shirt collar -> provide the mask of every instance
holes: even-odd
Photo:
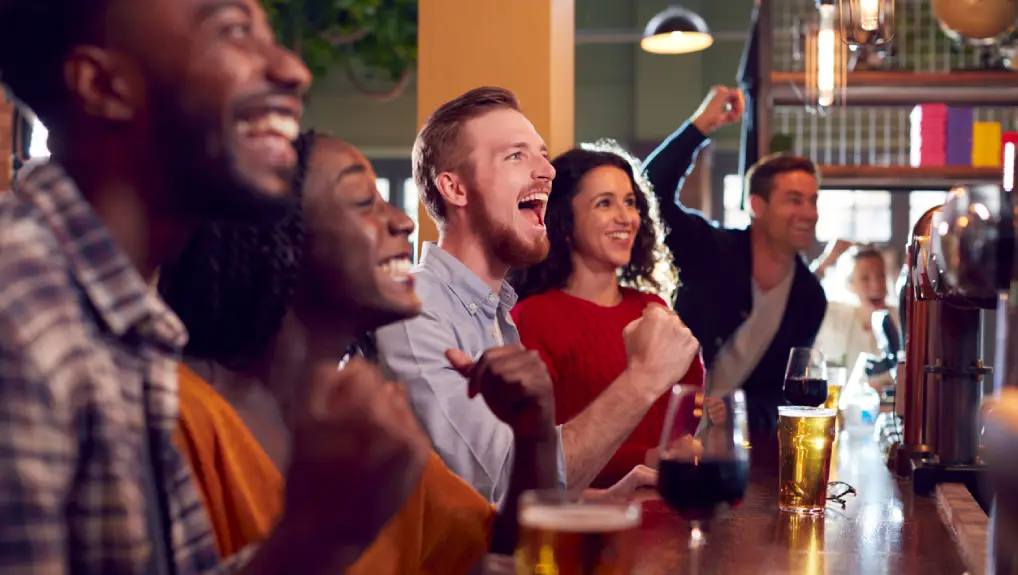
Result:
[[[120,338],[135,330],[143,337],[156,338],[166,345],[179,349],[186,343],[187,333],[182,323],[146,283],[108,233],[107,229],[66,172],[53,161],[32,165],[30,170],[19,175],[16,192],[19,198],[33,205],[51,231],[71,267],[71,272],[99,317],[113,334]]]
[[[494,292],[477,274],[455,257],[432,242],[425,242],[422,247],[422,254],[418,269],[426,269],[445,282],[471,315],[485,309],[492,316],[500,303],[508,309],[512,309],[518,298],[516,293],[506,280],[502,282],[498,293]]]

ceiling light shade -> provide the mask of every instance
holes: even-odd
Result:
[[[677,6],[672,6],[654,16],[647,24],[641,42],[641,47],[647,52],[659,54],[680,54],[700,51],[707,48],[713,44],[713,38],[705,21],[695,13]]]

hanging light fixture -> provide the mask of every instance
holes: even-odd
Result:
[[[697,14],[679,6],[670,6],[653,17],[646,26],[640,46],[647,52],[659,54],[680,54],[701,51],[713,45],[713,38],[705,21]]]
[[[838,19],[843,41],[847,44],[859,46],[883,46],[888,44],[893,40],[895,33],[895,0],[838,0]]]
[[[820,111],[833,105],[840,91],[844,97],[845,74],[847,59],[847,51],[845,45],[838,41],[839,31],[835,24],[837,18],[835,0],[817,0],[817,17],[807,28],[805,35],[805,86],[808,103],[807,108]]]

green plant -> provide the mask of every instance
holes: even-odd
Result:
[[[300,55],[316,77],[321,77],[337,67],[343,68],[355,87],[376,100],[389,100],[399,96],[406,87],[417,62],[417,0],[261,0],[280,41]],[[372,86],[384,84],[387,88],[377,92]]]

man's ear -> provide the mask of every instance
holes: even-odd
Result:
[[[750,210],[753,217],[757,217],[765,211],[767,206],[767,200],[760,196],[752,193],[749,197],[750,203]]]
[[[467,205],[467,189],[461,177],[457,173],[447,171],[439,174],[436,179],[436,186],[446,202],[453,206],[464,207]]]
[[[129,121],[138,113],[145,97],[144,86],[140,76],[131,64],[122,56],[95,46],[82,45],[74,47],[65,62],[63,71],[65,84],[77,105],[88,115],[114,121]]]

